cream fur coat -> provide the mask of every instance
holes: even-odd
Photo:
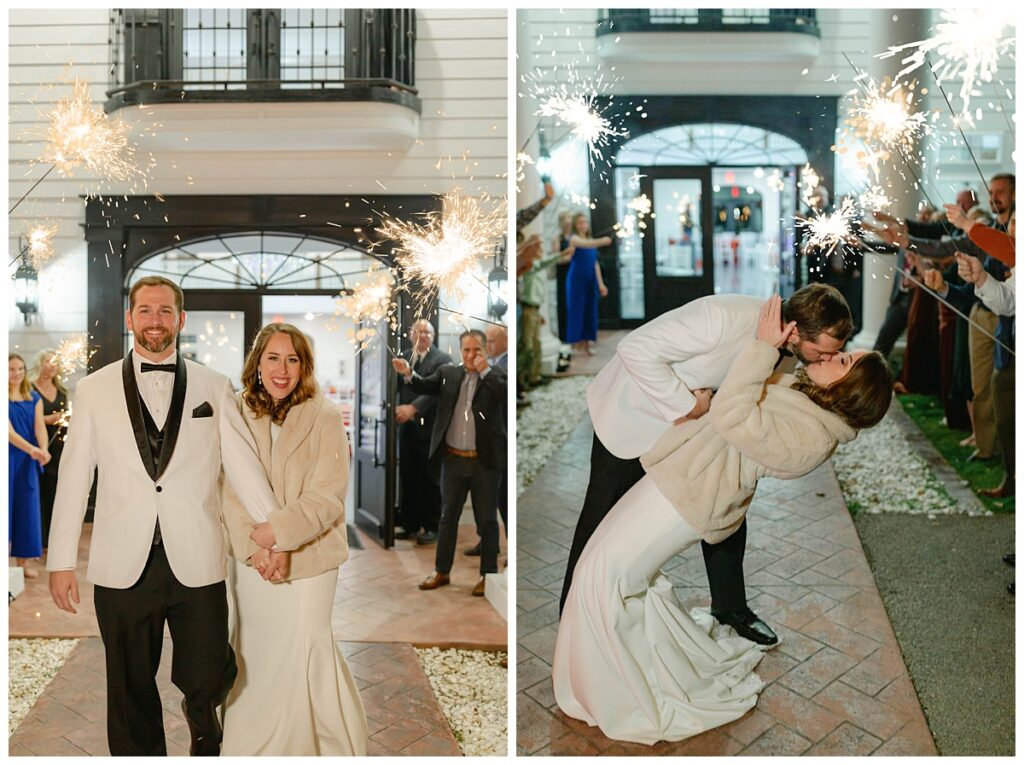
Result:
[[[700,419],[671,427],[640,460],[660,491],[708,543],[718,543],[734,533],[744,518],[760,478],[767,476],[788,479],[803,476],[826,461],[838,445],[856,438],[856,431],[837,415],[818,407],[807,396],[790,388],[796,380],[792,375],[773,374],[779,351],[766,342],[754,339],[742,350],[713,398],[709,413]]]
[[[318,393],[314,397],[290,409],[272,450],[271,421],[267,415],[259,419],[238,399],[242,415],[256,442],[259,456],[281,508],[269,516],[278,549],[292,551],[288,580],[315,576],[336,568],[348,558],[344,503],[349,477],[349,448],[341,410]],[[229,485],[223,483],[223,513],[231,555],[245,562],[259,548],[249,537],[254,523]]]

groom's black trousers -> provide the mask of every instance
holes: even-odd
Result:
[[[578,520],[568,560],[559,607],[561,614],[571,583],[575,567],[589,539],[616,502],[646,474],[638,458],[622,459],[615,456],[602,444],[595,433],[593,441],[590,478],[584,504]],[[746,543],[746,519],[736,531],[720,543],[712,545],[701,541],[709,583],[713,610],[723,612],[743,612],[747,609],[743,573],[743,560]]]
[[[95,607],[106,656],[108,744],[112,755],[166,756],[161,697],[155,679],[160,662],[165,622],[173,642],[171,680],[184,694],[192,727],[195,753],[218,755],[221,736],[214,709],[223,702],[235,679],[238,669],[228,639],[228,618],[225,582],[199,587],[186,587],[174,577],[161,544],[154,545],[140,580],[126,590],[95,586]]]

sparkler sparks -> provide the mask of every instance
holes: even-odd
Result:
[[[336,316],[343,315],[353,321],[358,326],[348,331],[349,340],[355,345],[358,353],[367,347],[378,334],[375,326],[384,320],[388,321],[394,330],[398,328],[395,316],[396,305],[393,299],[394,279],[391,271],[373,266],[367,273],[365,281],[354,286],[349,294],[343,294],[336,299]]]
[[[972,95],[977,95],[978,84],[992,82],[999,66],[1015,43],[1015,11],[1012,2],[979,7],[961,7],[942,9],[941,15],[942,20],[933,26],[933,36],[928,39],[891,47],[886,53],[878,54],[878,58],[888,58],[907,51],[913,51],[899,62],[905,66],[897,73],[897,79],[903,77],[926,63],[926,56],[934,51],[939,59],[932,70],[940,83],[946,80],[959,78],[961,82],[959,94],[962,103],[961,114],[967,114]]]
[[[524,77],[530,94],[540,104],[534,114],[543,117],[555,118],[557,125],[564,125],[570,128],[570,135],[587,145],[591,167],[595,167],[597,162],[607,162],[602,150],[610,145],[611,139],[618,136],[626,136],[627,132],[613,124],[614,117],[610,113],[611,97],[605,106],[599,103],[599,98],[610,91],[614,81],[606,78],[600,69],[592,75],[582,76],[573,65],[565,66],[566,79],[561,82],[545,81],[546,74],[554,74],[557,79],[557,69],[546,73],[542,71]]]
[[[26,235],[27,243],[27,253],[34,267],[38,270],[44,263],[54,256],[53,239],[58,230],[58,225],[34,224],[28,231]]]
[[[886,210],[891,207],[893,201],[881,187],[877,186],[872,186],[860,194],[858,201],[860,208],[865,211]]]
[[[457,190],[444,195],[444,212],[427,214],[423,223],[403,221],[387,216],[378,230],[384,239],[394,241],[393,252],[402,269],[402,287],[413,293],[422,307],[434,296],[443,291],[460,301],[479,284],[473,278],[483,259],[491,256],[497,240],[504,234],[507,227],[505,199],[468,197]]]
[[[821,184],[820,176],[817,173],[808,163],[801,169],[799,185],[801,192],[801,199],[808,207],[816,207],[820,199],[820,195],[819,188]]]
[[[53,357],[53,361],[60,371],[62,377],[66,378],[71,376],[80,370],[85,370],[94,351],[89,349],[88,343],[89,339],[87,333],[80,333],[64,340],[58,345]]]
[[[887,79],[879,85],[873,81],[866,85],[863,92],[855,91],[850,95],[851,103],[844,131],[834,150],[838,153],[845,153],[852,142],[863,142],[863,147],[857,150],[855,156],[858,163],[863,167],[871,169],[876,179],[880,178],[881,164],[891,159],[893,152],[908,156],[912,154],[918,141],[925,136],[928,128],[927,113],[913,111],[914,84],[894,83]]]
[[[64,440],[73,414],[73,402],[68,400],[67,409],[61,411],[54,425],[56,426],[53,435],[49,440],[48,445],[52,445],[55,440]]]
[[[535,165],[535,162],[529,154],[525,152],[519,152],[517,155],[517,167],[516,178],[517,182],[521,182],[525,180],[525,169],[527,165]]]
[[[857,215],[855,205],[851,199],[845,198],[836,212],[821,214],[809,219],[798,220],[796,224],[805,228],[809,234],[805,244],[811,247],[824,248],[830,251],[853,237],[851,226]]]
[[[51,110],[41,162],[52,163],[65,177],[72,177],[76,169],[83,166],[92,174],[110,181],[129,181],[141,174],[135,162],[135,148],[129,139],[130,126],[121,119],[112,119],[99,107],[93,104],[90,85],[76,78],[72,94],[61,99]]]

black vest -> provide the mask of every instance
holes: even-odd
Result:
[[[158,429],[145,403],[140,396],[140,404],[150,448],[155,463],[159,464],[160,462],[164,440],[164,430]],[[162,544],[162,536],[159,523],[159,519],[157,519],[154,532],[153,543],[154,546]]]

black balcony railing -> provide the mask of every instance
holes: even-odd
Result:
[[[336,8],[260,10],[195,8],[189,9],[123,9],[110,11],[110,86],[106,108],[110,111],[124,106],[176,101],[378,100],[398,102],[420,111],[415,84],[416,17],[414,9],[348,9]]]
[[[664,9],[607,9],[599,11],[597,35],[637,32],[798,32],[820,37],[815,10],[799,9],[689,9],[668,8]]]

